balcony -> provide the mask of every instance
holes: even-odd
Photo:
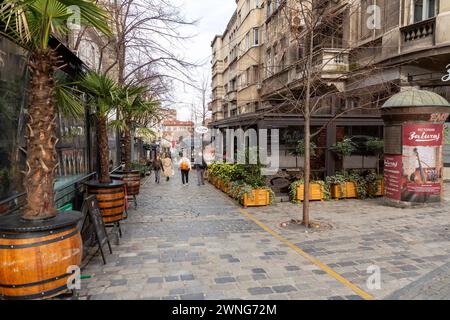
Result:
[[[223,73],[224,69],[224,65],[222,61],[220,60],[221,61],[217,61],[212,68],[212,74],[213,76],[217,74],[218,73]]]
[[[315,72],[319,72],[323,73],[323,78],[340,76],[344,73],[349,72],[349,54],[347,50],[341,49],[335,49],[325,48],[318,51],[314,54],[313,61],[313,69]]]
[[[230,101],[236,101],[237,99],[237,91],[235,90],[234,90],[227,92],[227,94],[225,96],[225,100]]]
[[[435,42],[436,28],[436,18],[432,18],[427,20],[426,20],[410,25],[401,28],[401,32],[402,40],[401,46],[402,52],[413,51],[434,46]]]
[[[288,69],[284,69],[268,77],[263,81],[261,95],[263,96],[270,95],[286,88],[289,82],[289,73]]]

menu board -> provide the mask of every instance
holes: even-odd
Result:
[[[385,191],[385,197],[394,200],[401,200],[402,173],[402,155],[385,155],[384,162]]]

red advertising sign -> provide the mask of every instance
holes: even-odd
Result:
[[[441,124],[404,124],[403,127],[403,146],[441,146],[443,141],[443,132],[444,126]]]
[[[390,199],[397,200],[401,200],[402,174],[402,155],[385,155],[384,162],[385,191],[385,196]]]
[[[442,183],[443,159],[443,134],[444,126],[441,124],[405,124],[403,127],[403,148],[402,171],[402,184],[401,201],[416,202],[424,203],[440,201]]]

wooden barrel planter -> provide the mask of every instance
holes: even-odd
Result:
[[[139,195],[140,191],[140,183],[141,179],[140,172],[138,171],[129,171],[131,172],[117,171],[119,172],[114,172],[116,173],[110,176],[114,180],[119,180],[124,181],[127,185],[127,195],[130,196],[135,196]]]
[[[82,241],[77,224],[82,218],[81,213],[73,211],[59,213],[56,217],[44,220],[34,221],[23,220],[18,213],[1,218],[0,225],[0,299],[19,300],[47,299],[69,292],[68,281],[73,271],[72,267],[77,267],[81,266],[82,250]]]
[[[126,215],[125,182],[119,181],[112,181],[111,183],[103,184],[96,181],[92,181],[86,183],[88,195],[95,195],[98,202],[99,207],[102,213],[103,220],[106,224],[110,224],[119,222],[124,219]]]

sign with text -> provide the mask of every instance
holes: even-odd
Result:
[[[402,188],[401,201],[424,203],[433,202],[439,202],[442,188],[443,154],[443,144],[444,128],[443,124],[405,124],[403,127],[403,149],[402,172]]]
[[[386,154],[384,160],[384,166],[385,188],[385,196],[390,199],[399,201],[401,198],[402,174],[402,155],[392,155]]]
[[[404,124],[403,127],[403,146],[441,146],[443,141],[443,124]]]

